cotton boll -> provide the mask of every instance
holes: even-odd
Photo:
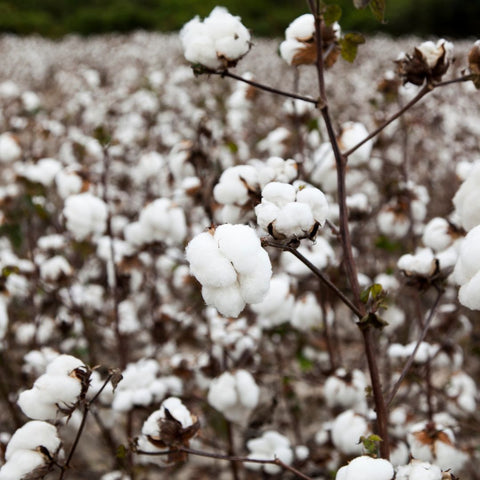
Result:
[[[24,478],[38,468],[42,467],[46,461],[45,457],[39,452],[31,450],[17,450],[12,455],[9,461],[8,461],[0,468],[0,480],[18,480]]]
[[[404,271],[408,275],[430,276],[435,272],[436,266],[435,259],[432,251],[428,247],[423,249],[417,249],[414,255],[410,254],[403,255],[398,261],[397,265],[399,269]]]
[[[365,375],[359,370],[354,370],[350,375],[343,369],[338,369],[335,374],[329,377],[325,383],[323,394],[327,404],[330,408],[337,407],[350,408],[358,412],[364,412],[366,409],[366,402],[365,391],[367,384]]]
[[[254,380],[252,376],[248,371],[244,370],[238,370],[235,374],[236,386],[240,403],[248,409],[253,410],[257,406],[259,398],[259,389]]]
[[[291,22],[285,31],[285,37],[288,39],[295,39],[299,40],[304,41],[311,39],[315,31],[314,15],[310,14],[303,14]]]
[[[342,125],[342,131],[338,140],[340,149],[345,152],[351,149],[368,136],[368,131],[362,123],[356,122],[347,122]],[[370,159],[373,143],[374,142],[370,139],[355,151],[348,157],[348,166],[355,167],[365,164]]]
[[[247,165],[233,166],[225,170],[220,177],[219,182],[214,188],[213,192],[215,200],[222,204],[231,204],[244,205],[249,199],[249,190],[256,190],[258,183],[257,171],[253,166]]]
[[[45,281],[49,282],[53,282],[58,281],[62,277],[70,277],[73,273],[73,269],[67,260],[62,256],[58,255],[47,260],[40,265],[40,277]]]
[[[273,224],[280,212],[280,208],[273,203],[263,200],[262,199],[262,203],[258,204],[255,208],[255,213],[257,218],[257,222],[260,227],[266,232],[268,231],[269,225]]]
[[[247,442],[247,447],[250,452],[248,457],[253,459],[268,460],[273,460],[277,458],[289,466],[293,460],[293,452],[288,438],[274,431],[267,431],[263,433],[261,437],[252,439]],[[249,469],[254,470],[260,470],[262,469],[267,473],[275,475],[281,471],[281,467],[273,464],[261,464],[245,462],[245,466]]]
[[[21,158],[22,150],[16,138],[11,133],[7,132],[0,135],[0,163],[6,164],[7,163],[12,163],[17,160]]]
[[[475,381],[468,375],[462,372],[456,372],[451,378],[446,388],[446,392],[449,397],[454,399],[458,405],[464,412],[473,413],[476,409],[476,405],[477,389]]]
[[[408,232],[410,227],[410,221],[406,215],[402,213],[398,213],[394,211],[391,207],[387,206],[382,208],[378,214],[377,218],[377,222],[379,229],[383,234],[391,236],[395,238],[401,238],[405,236]]]
[[[295,236],[300,237],[307,235],[315,223],[311,209],[307,204],[295,202],[290,202],[281,208],[274,223],[273,227],[276,232],[287,237]]]
[[[99,198],[94,196],[90,193],[86,192],[68,197],[65,201],[65,206],[63,210],[63,214],[66,220],[66,227],[73,235],[76,240],[81,241],[85,240],[91,235],[100,235],[104,233],[106,229],[106,224],[108,212],[106,204]]]
[[[317,329],[321,328],[323,318],[322,311],[313,292],[308,292],[298,299],[294,306],[290,322],[293,327],[303,331],[316,328]]]
[[[439,252],[444,250],[451,245],[453,241],[452,237],[449,233],[450,225],[444,218],[436,217],[429,221],[425,227],[422,239],[425,246],[433,249],[434,251]]]
[[[56,419],[58,408],[54,403],[43,401],[42,402],[37,390],[31,389],[20,393],[17,403],[26,416],[33,419],[42,420],[47,420]]]
[[[248,274],[244,275],[240,274],[239,279],[240,292],[245,302],[255,304],[260,302],[264,299],[268,292],[270,287],[270,279],[272,275],[272,270],[269,257],[266,251],[262,250],[255,256],[257,264],[254,269]]]
[[[37,379],[34,384],[33,391],[38,393],[39,400],[46,403],[50,401],[53,405],[68,406],[75,404],[81,392],[82,386],[79,380],[68,376],[44,374]]]
[[[78,194],[81,192],[83,185],[83,181],[76,171],[61,170],[56,173],[55,179],[55,183],[57,191],[61,198],[65,199],[72,195]]]
[[[42,446],[53,455],[58,449],[61,443],[57,433],[57,429],[52,425],[46,422],[34,420],[26,423],[13,434],[7,446],[5,453],[5,458],[7,461],[11,460],[14,453],[20,450],[35,450],[38,446]]]
[[[433,465],[427,462],[424,462],[413,459],[408,465],[399,466],[397,470],[396,480],[442,480],[442,471],[437,465]]]
[[[336,417],[332,424],[332,428],[331,432],[333,444],[343,453],[347,455],[357,455],[362,453],[363,446],[359,441],[360,437],[368,435],[368,426],[366,421],[362,415],[355,414],[353,410],[347,410]]]
[[[49,363],[46,369],[46,374],[51,375],[70,375],[75,369],[80,368],[86,368],[82,361],[71,355],[62,354],[58,356]]]
[[[361,456],[355,458],[346,466],[339,469],[335,478],[337,480],[392,480],[395,472],[392,464],[388,460],[375,458],[368,456]]]

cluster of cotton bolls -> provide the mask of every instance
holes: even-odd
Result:
[[[186,256],[192,273],[202,285],[202,294],[207,304],[215,306],[219,312],[226,316],[237,317],[248,302],[253,304],[261,302],[269,290],[271,273],[271,265],[267,252],[261,247],[260,240],[250,226],[225,224],[220,226],[213,231],[203,232],[190,241],[186,250]]]
[[[19,445],[13,434],[0,478],[18,478],[61,461],[60,444],[72,445],[78,420],[74,407],[93,400],[84,431],[96,443],[80,440],[75,464],[103,480],[127,478],[98,434],[97,421],[106,439],[138,437],[137,449],[165,455],[133,455],[146,471],[161,457],[170,465],[186,458],[168,454],[169,446],[187,445],[202,424],[195,448],[226,450],[221,415],[231,426],[238,455],[270,460],[276,458],[305,472],[337,470],[339,480],[361,479],[365,468],[382,479],[391,472],[387,464],[366,456],[361,439],[376,430],[368,377],[350,312],[291,252],[265,245],[290,243],[350,297],[351,293],[341,269],[344,258],[338,236],[337,176],[333,152],[313,104],[285,102],[243,83],[231,84],[216,77],[195,79],[180,50],[178,38],[138,32],[133,35],[83,39],[73,37],[54,43],[41,39],[2,37],[2,70],[0,80],[0,194],[0,349],[6,377],[16,388],[1,403],[10,414],[5,430],[14,431],[23,412],[32,418],[69,422],[56,432],[49,426],[25,433],[36,441]],[[388,294],[380,316],[390,324],[379,334],[378,361],[390,365],[393,383],[412,354],[431,305],[429,292],[405,290],[400,272],[446,289],[424,343],[420,343],[412,366],[415,375],[407,376],[396,399],[401,405],[391,412],[392,457],[398,478],[413,479],[422,469],[440,480],[443,468],[467,472],[477,435],[466,436],[458,425],[474,419],[478,400],[476,357],[462,352],[477,332],[475,313],[445,306],[456,303],[454,281],[460,284],[460,303],[478,310],[478,169],[474,164],[480,128],[467,118],[477,113],[473,105],[445,89],[445,104],[460,104],[458,109],[442,109],[439,98],[425,97],[426,107],[408,112],[408,143],[399,121],[347,156],[348,219],[363,288],[379,282]],[[224,70],[239,62],[238,75],[286,89],[294,66],[315,61],[314,18],[308,14],[292,22],[277,56],[278,43],[257,40],[250,54],[250,35],[237,18],[218,7],[203,21],[194,18],[181,33],[185,56],[196,70]],[[405,40],[372,39],[372,50],[359,51],[360,70],[339,61],[334,65],[345,89],[327,81],[340,151],[346,155],[397,107],[373,90],[394,49],[408,49]],[[178,466],[178,475],[190,478],[223,474],[229,463],[191,461]],[[325,66],[332,67],[339,54],[339,25],[324,30]],[[312,72],[299,68],[299,93],[309,95],[317,88]],[[246,463],[250,476],[281,473],[279,465]],[[429,400],[419,381],[430,368],[432,388],[444,392]],[[462,183],[452,205],[454,156],[465,160],[456,172]],[[426,44],[420,51],[431,64],[445,45]],[[84,365],[120,367],[106,386],[104,372]],[[398,101],[404,104],[415,94],[408,87],[398,87]],[[421,443],[425,435],[434,440],[445,461]],[[84,462],[96,448],[105,461],[86,466]],[[135,431],[140,415],[149,420]],[[434,425],[424,423],[433,408]],[[10,435],[1,431],[0,448]],[[67,362],[65,353],[79,358]]]

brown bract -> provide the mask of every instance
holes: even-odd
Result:
[[[426,58],[420,49],[416,48],[415,47],[413,55],[406,54],[404,58],[394,61],[397,65],[397,72],[403,80],[403,84],[410,83],[421,86],[426,79],[428,83],[432,83],[439,82],[448,69],[450,64],[444,44],[440,46],[442,51],[433,67],[429,65]]]
[[[480,89],[480,42],[477,41],[472,48],[469,53],[468,58],[470,72],[477,76],[473,80],[474,84],[477,89]]]
[[[322,42],[325,68],[329,68],[333,66],[337,60],[340,53],[340,49],[337,36],[335,29],[331,26],[324,25],[322,31]],[[292,60],[292,65],[296,66],[301,65],[311,65],[315,63],[317,58],[317,48],[314,34],[311,37],[304,39],[296,39],[305,45],[297,50]]]
[[[184,428],[181,423],[170,412],[167,408],[164,408],[165,412],[165,418],[160,419],[158,423],[159,429],[157,436],[148,435],[147,437],[150,443],[151,443],[158,448],[173,450],[168,455],[168,462],[172,463],[184,461],[188,455],[184,452],[176,450],[179,447],[188,447],[190,439],[196,435],[200,428],[200,424],[196,416],[192,415],[193,423],[191,426]]]

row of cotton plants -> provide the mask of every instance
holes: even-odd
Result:
[[[3,68],[0,74],[0,363],[0,432],[1,480],[37,478],[124,480],[159,478],[278,478],[400,480],[478,478],[480,420],[478,403],[480,279],[480,127],[478,122],[480,43],[369,38],[352,64],[344,60],[362,42],[324,12],[319,42],[314,15],[307,13],[286,25],[285,40],[257,40],[240,19],[219,6],[205,19],[195,18],[176,36],[140,33],[80,39],[72,36],[54,43],[38,38],[0,37]],[[320,45],[323,70],[315,68]]]

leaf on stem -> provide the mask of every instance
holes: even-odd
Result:
[[[331,25],[336,22],[340,20],[342,14],[342,10],[340,6],[332,4],[326,6],[324,11],[323,14],[323,18],[326,25]]]
[[[363,9],[369,6],[375,18],[380,22],[384,23],[384,17],[386,4],[386,0],[353,0],[353,3],[356,9]]]
[[[342,58],[349,62],[353,62],[355,60],[358,50],[358,45],[365,43],[365,38],[362,34],[356,33],[347,33],[340,41],[341,52]]]

